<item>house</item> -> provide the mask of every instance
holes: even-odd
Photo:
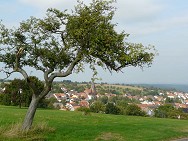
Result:
[[[154,101],[154,105],[158,106],[162,105],[162,102],[160,101]]]
[[[85,93],[85,92],[82,92],[78,93],[78,98],[83,99],[88,99],[88,94]]]
[[[92,88],[87,88],[83,91],[87,94],[90,95],[96,95],[97,94],[96,89],[94,82],[92,82],[91,87]]]
[[[77,94],[73,94],[71,98],[78,98],[79,96]]]
[[[144,99],[142,97],[138,100],[140,101],[144,101]]]
[[[167,97],[170,98],[174,99],[176,96],[175,94],[167,92]]]
[[[188,104],[188,99],[186,99],[185,102],[185,104]]]
[[[159,95],[162,96],[165,94],[160,92]]]
[[[61,90],[65,93],[69,91],[64,87],[61,87]]]
[[[159,101],[160,102],[164,101],[164,97],[162,96],[154,96],[154,101]]]
[[[76,103],[66,103],[65,108],[66,106],[66,109],[70,111],[74,111],[79,108],[81,107]]]
[[[178,103],[174,103],[174,107],[178,109],[179,108],[187,108],[188,106],[185,104]]]
[[[89,102],[85,100],[81,100],[79,104],[81,107],[85,107],[89,108]]]
[[[154,103],[153,101],[151,102],[147,100],[144,101],[140,103],[142,104],[151,105],[155,104]]]
[[[88,95],[92,93],[91,89],[87,88],[84,90],[84,93]]]
[[[88,88],[84,90],[84,92],[87,96],[86,99],[88,100],[92,100],[90,99],[96,98],[96,93],[93,93],[92,89],[90,88],[89,90]]]
[[[67,95],[63,93],[56,93],[52,95],[57,99],[57,101],[61,102],[63,99],[67,99]]]
[[[145,104],[137,104],[138,106],[139,107],[143,110],[141,111],[145,111],[147,115],[152,116],[154,115],[154,109],[157,107]]]
[[[133,96],[133,99],[138,100],[141,98],[138,96]]]

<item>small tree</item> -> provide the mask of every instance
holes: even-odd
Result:
[[[115,114],[116,115],[121,114],[120,108],[119,108],[113,103],[107,103],[105,109],[105,113],[108,114]]]
[[[154,112],[155,114],[154,115],[155,117],[164,118],[178,118],[178,116],[182,116],[182,119],[184,117],[185,119],[185,114],[183,114],[183,113],[180,109],[176,109],[172,104],[164,104],[166,105],[162,105],[156,108]]]
[[[16,79],[13,80],[9,83],[4,86],[5,87],[5,91],[2,93],[4,93],[3,96],[5,101],[1,104],[7,105],[6,103],[10,103],[8,105],[15,105],[13,106],[19,105],[20,109],[22,104],[23,106],[24,104],[24,106],[29,104],[31,100],[31,96],[32,96],[31,92],[28,91],[29,89],[28,85],[26,84],[24,80]],[[28,100],[29,98],[29,102]]]
[[[98,100],[102,102],[103,104],[107,104],[108,102],[108,97],[104,95],[104,96],[99,97]]]
[[[130,66],[138,67],[150,66],[155,55],[154,48],[151,46],[146,47],[141,44],[136,44],[125,42],[125,39],[130,35],[123,32],[119,33],[113,28],[117,25],[112,23],[112,19],[116,8],[112,6],[113,0],[108,1],[106,0],[94,0],[89,5],[85,5],[80,0],[71,14],[66,11],[60,11],[56,9],[48,9],[45,18],[41,19],[33,17],[23,22],[21,22],[19,27],[10,29],[6,28],[3,24],[0,24],[0,62],[4,63],[5,66],[3,70],[9,77],[13,72],[17,72],[21,73],[27,82],[34,91],[31,102],[21,129],[26,130],[30,129],[39,101],[45,97],[51,89],[53,80],[58,77],[66,77],[74,72],[78,72],[82,71],[84,67],[83,64],[88,63],[96,75],[96,70],[95,66],[99,66],[110,71],[120,71],[122,68]],[[44,86],[42,91],[36,91],[33,84],[30,79],[28,73],[28,66],[42,72],[44,77]]]
[[[105,112],[105,105],[100,101],[96,101],[92,103],[90,107],[91,112],[97,113],[101,113]]]
[[[144,116],[147,114],[143,111],[142,110],[139,106],[138,106],[135,104],[131,104],[129,105],[128,105],[126,109],[126,113],[127,115],[140,116]]]

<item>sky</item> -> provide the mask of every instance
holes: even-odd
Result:
[[[99,68],[98,69],[98,78],[102,78],[99,82],[115,83],[136,84],[140,83],[151,84],[188,84],[188,72],[187,74],[188,66],[188,0],[116,0],[118,1],[114,4],[117,9],[112,22],[117,23],[116,31],[120,31],[124,30],[125,32],[130,34],[129,38],[125,41],[136,43],[141,43],[146,46],[150,44],[155,46],[158,51],[159,55],[155,57],[154,61],[151,67],[142,69],[133,67],[124,68],[120,73],[113,72],[112,74]],[[19,21],[20,22],[27,19],[31,16],[41,18],[45,16],[45,12],[47,8],[56,8],[60,10],[70,9],[74,9],[74,5],[76,5],[76,0],[0,0],[0,18],[7,27],[11,27],[19,25]],[[66,78],[56,79],[59,80],[69,80],[82,82],[83,81],[90,81],[92,76],[92,72],[86,67],[85,72],[77,74],[73,74]],[[33,75],[41,76],[40,72],[33,72],[32,76]],[[22,77],[18,74],[14,74],[11,78],[18,77]],[[84,3],[88,4],[91,0],[85,0]],[[0,77],[3,77],[3,74],[0,74]]]

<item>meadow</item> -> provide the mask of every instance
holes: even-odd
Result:
[[[27,133],[20,133],[18,130],[20,127],[27,109],[25,108],[20,109],[17,107],[9,107],[0,105],[0,140],[3,141],[67,141],[125,141],[168,141],[179,138],[188,137],[188,120],[164,119],[148,117],[144,117],[128,116],[118,115],[98,114],[92,113],[89,115],[85,115],[81,112],[73,112],[56,110],[42,109],[38,109],[35,117],[33,129]]]

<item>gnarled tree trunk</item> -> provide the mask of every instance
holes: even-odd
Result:
[[[32,87],[33,92],[32,99],[26,114],[24,121],[22,125],[22,131],[27,131],[31,128],[33,121],[37,108],[39,101],[45,97],[49,92],[51,89],[52,85],[52,81],[46,81],[45,86],[46,87],[44,87],[42,92],[38,92],[41,94],[35,94],[38,93],[36,89],[36,87],[34,84],[33,86],[31,82],[30,85],[31,89]]]
[[[32,100],[28,109],[23,123],[22,128],[23,131],[27,131],[31,128],[33,121],[34,116],[36,112],[37,106],[39,102],[39,98],[34,96],[33,94]]]

